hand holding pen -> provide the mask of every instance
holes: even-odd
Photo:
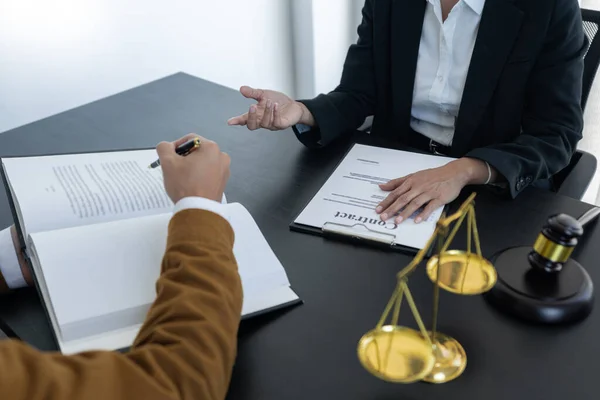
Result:
[[[184,198],[193,197],[198,197],[220,202],[222,201],[224,189],[229,177],[229,171],[230,159],[228,155],[220,151],[219,146],[214,142],[190,133],[176,142],[162,142],[157,147],[166,192],[175,204]],[[186,157],[181,156],[187,153],[179,154],[180,148],[191,140],[196,142],[196,146],[191,148]]]
[[[185,141],[176,147],[175,151],[178,155],[182,156],[186,156],[200,147],[202,143],[201,139],[198,135],[194,137]],[[160,158],[153,163],[147,168],[153,169],[159,167],[161,164]],[[191,135],[189,135],[183,138],[185,139]]]

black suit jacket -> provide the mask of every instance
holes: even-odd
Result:
[[[487,161],[505,177],[513,197],[535,181],[549,178],[567,166],[582,136],[583,122],[581,106],[583,59],[588,43],[583,31],[580,11],[577,0],[486,0],[458,116],[450,155],[456,157],[468,156]],[[297,136],[308,146],[326,145],[341,135],[356,130],[369,115],[374,116],[371,135],[404,142],[414,133],[410,128],[411,109],[418,52],[426,4],[426,0],[367,0],[363,9],[363,20],[358,29],[359,37],[357,44],[351,46],[346,59],[340,85],[332,92],[303,102],[312,113],[320,128]]]

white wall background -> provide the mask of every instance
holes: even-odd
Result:
[[[0,0],[0,132],[37,120],[170,74],[182,71],[235,88],[245,83],[293,93],[293,77],[289,2],[283,0]]]
[[[319,2],[313,6],[314,42],[314,52],[315,56],[314,65],[315,71],[318,71],[315,76],[315,93],[325,93],[331,91],[339,81],[351,37],[350,24],[354,22],[350,15],[351,14],[352,2],[348,0],[328,0]]]
[[[334,89],[339,83],[348,48],[358,37],[356,30],[362,18],[361,11],[365,0],[291,0],[294,25],[293,46],[296,58],[295,69],[297,97],[302,98],[309,98],[321,93],[326,93]]]
[[[0,0],[0,132],[5,131],[174,73],[182,71],[237,89],[244,84],[283,91],[291,95],[306,98],[331,90],[338,84],[347,48],[356,38],[356,28],[364,0],[52,0]]]

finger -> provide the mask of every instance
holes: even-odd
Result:
[[[270,99],[266,101],[265,108],[261,122],[261,127],[267,129],[271,128],[273,120],[273,103]]]
[[[259,102],[257,104],[258,110],[265,110],[267,105],[267,102],[272,100],[269,99],[265,96],[263,96]]]
[[[184,143],[197,137],[201,137],[200,136],[194,133],[190,133],[182,137],[174,142],[173,143],[175,147],[179,146]]]
[[[279,103],[275,103],[273,107],[273,124],[275,128],[280,129],[284,128],[285,127],[282,119]]]
[[[417,211],[427,204],[431,200],[433,196],[427,193],[423,193],[415,198],[408,204],[404,208],[404,209],[396,219],[396,223],[400,223],[408,219]]]
[[[382,184],[379,185],[380,188],[385,191],[391,191],[395,189],[405,182],[408,176],[404,177],[403,177],[391,180],[386,183]]]
[[[444,205],[443,202],[438,199],[434,199],[429,202],[422,212],[418,215],[416,217],[414,222],[417,223],[417,224],[427,220],[433,212]]]
[[[249,113],[249,117],[247,123],[247,128],[251,130],[255,130],[259,128],[258,111],[257,113],[258,110],[256,105],[252,105],[250,108]]]
[[[413,200],[422,193],[414,189],[411,189],[399,196],[398,196],[396,200],[382,212],[381,217],[382,220],[386,220],[393,217]],[[402,221],[397,221],[399,224]]]
[[[240,88],[240,92],[244,97],[252,99],[259,101],[261,100],[264,94],[264,91],[260,89],[255,89],[248,86],[243,86]]]
[[[210,153],[216,153],[218,156],[221,152],[217,143],[211,140],[198,136],[200,139],[200,145],[198,148],[192,149],[192,151],[187,154],[185,158],[189,157],[193,159],[200,157],[206,157]]]
[[[165,142],[163,141],[158,144],[156,148],[157,153],[161,164],[164,164],[171,159],[176,155],[175,151],[175,147],[174,143],[170,142]]]
[[[245,126],[247,123],[248,117],[248,113],[245,113],[245,114],[229,119],[227,122],[229,126]]]
[[[407,193],[411,188],[407,183],[403,183],[397,188],[392,191],[383,201],[379,203],[375,211],[380,214],[389,207],[401,196]]]

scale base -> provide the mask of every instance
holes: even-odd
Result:
[[[550,273],[532,268],[528,260],[528,255],[531,247],[516,247],[500,252],[492,260],[498,275],[497,284],[483,297],[491,304],[503,312],[530,322],[545,324],[565,324],[574,323],[586,318],[590,314],[593,304],[593,284],[589,275],[579,263],[572,259],[568,260],[564,265],[562,271],[555,273]]]
[[[441,384],[454,380],[462,374],[466,368],[467,360],[466,352],[460,343],[455,339],[442,333],[437,332],[435,336],[435,347],[434,351],[435,361],[433,368],[429,374],[423,378],[423,381],[430,383]],[[428,332],[430,336],[432,332]]]

